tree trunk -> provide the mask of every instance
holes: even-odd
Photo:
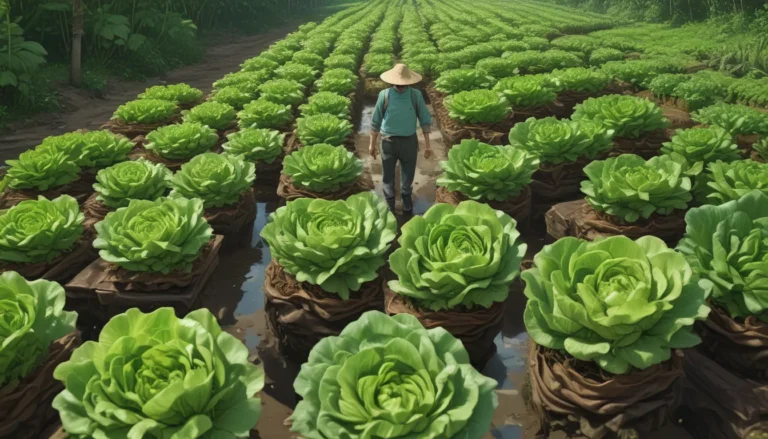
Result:
[[[82,37],[84,34],[83,13],[82,0],[73,0],[73,19],[72,23],[73,31],[73,36],[71,52],[71,60],[70,81],[73,86],[80,87],[82,83]]]

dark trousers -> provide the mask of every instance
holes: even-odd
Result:
[[[412,136],[406,137],[397,137],[391,136],[383,138],[382,145],[383,185],[384,195],[391,210],[394,211],[395,203],[395,175],[396,165],[399,160],[400,163],[401,175],[400,174],[401,192],[401,197],[404,211],[409,212],[413,211],[412,192],[412,186],[414,179],[418,154],[418,139],[416,133]]]

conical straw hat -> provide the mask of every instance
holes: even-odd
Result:
[[[403,86],[416,84],[422,80],[422,76],[410,70],[410,68],[403,64],[397,64],[394,68],[381,74],[380,78],[385,82],[392,85],[403,85]]]

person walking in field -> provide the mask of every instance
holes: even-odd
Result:
[[[429,159],[432,155],[430,144],[431,117],[421,91],[410,87],[422,80],[422,76],[410,70],[406,65],[398,64],[392,69],[382,74],[380,79],[393,86],[380,92],[373,116],[369,151],[374,160],[378,154],[378,143],[380,136],[382,141],[381,153],[383,173],[383,192],[391,211],[395,212],[395,177],[396,163],[400,161],[401,173],[401,201],[404,215],[413,215],[412,187],[416,168],[419,145],[417,134],[417,123],[421,128],[425,143],[424,158]]]

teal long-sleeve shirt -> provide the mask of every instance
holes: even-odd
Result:
[[[431,117],[421,92],[409,87],[403,94],[398,92],[393,88],[389,88],[380,92],[371,123],[373,132],[381,132],[383,137],[392,136],[401,136],[405,137],[415,135],[417,128],[417,122],[421,127],[423,132],[430,133]],[[390,97],[385,113],[384,108],[387,93]]]

